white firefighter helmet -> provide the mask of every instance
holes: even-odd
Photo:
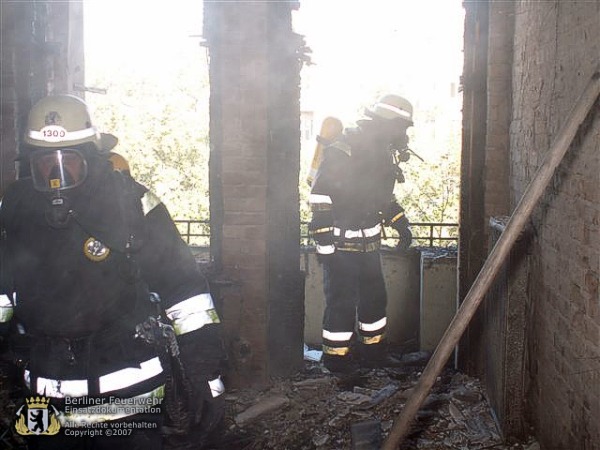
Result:
[[[28,118],[27,128],[24,138],[24,142],[32,146],[44,148],[60,148],[71,147],[86,143],[93,143],[99,151],[106,152],[113,148],[118,142],[117,138],[110,134],[100,133],[97,128],[93,126],[87,105],[83,100],[73,95],[51,95],[40,100],[31,108]]]
[[[375,119],[383,119],[387,120],[402,119],[412,124],[413,108],[412,104],[406,98],[393,94],[389,94],[381,97],[374,106],[366,111],[367,115]]]

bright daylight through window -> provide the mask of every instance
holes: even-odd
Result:
[[[302,144],[300,186],[302,219],[306,220],[308,187],[305,182],[315,144],[315,137],[325,116],[336,116],[348,127],[362,117],[363,110],[384,93],[396,93],[409,99],[414,106],[414,126],[410,131],[410,148],[424,160],[413,157],[403,166],[406,182],[397,186],[396,194],[402,201],[412,222],[437,222],[454,223],[458,221],[459,167],[462,96],[460,91],[464,16],[461,1],[378,1],[304,0],[293,14],[294,31],[305,36],[313,64],[302,68],[301,104]],[[202,1],[178,0],[169,3],[145,2],[141,10],[139,2],[85,0],[86,70],[87,100],[100,127],[118,136],[120,141],[116,150],[128,159],[134,176],[158,194],[177,219],[208,220],[208,101],[209,97],[208,52],[202,45]],[[458,230],[454,227],[442,231],[455,236]]]

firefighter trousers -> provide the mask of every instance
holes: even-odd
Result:
[[[347,252],[338,250],[323,261],[324,291],[326,302],[323,324],[323,348],[325,355],[347,356],[349,353],[353,335],[357,330],[359,343],[370,345],[381,343],[385,332],[386,324],[386,309],[387,297],[379,252]]]

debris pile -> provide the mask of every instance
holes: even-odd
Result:
[[[389,433],[404,404],[411,394],[427,361],[427,354],[417,353],[404,356],[397,367],[391,367],[359,371],[350,375],[339,376],[331,373],[318,361],[305,361],[303,370],[291,379],[274,379],[268,389],[231,389],[226,393],[227,413],[224,421],[210,448],[214,450],[328,450],[369,449],[379,448]],[[417,415],[412,431],[403,444],[402,449],[461,450],[494,449],[505,450],[532,450],[539,448],[535,442],[509,445],[503,443],[479,381],[447,367],[441,374]],[[22,449],[23,440],[13,432],[14,405],[7,391],[6,377],[0,380],[0,448]]]
[[[426,361],[421,353],[405,357],[405,365],[380,369],[363,370],[351,375],[337,376],[330,373],[319,362],[305,361],[305,369],[293,379],[275,380],[269,388],[264,390],[231,390],[227,395],[228,412],[219,442],[213,444],[212,449],[234,449],[247,450],[270,449],[292,449],[296,450],[378,448],[390,431],[395,420],[416,384]],[[480,383],[475,379],[448,368],[444,370],[418,414],[412,431],[402,446],[407,449],[529,449],[529,444],[504,445]],[[376,445],[365,447],[365,442]]]

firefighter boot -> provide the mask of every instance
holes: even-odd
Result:
[[[343,356],[323,354],[323,363],[326,368],[331,372],[335,374],[349,374],[353,373],[357,371],[359,367],[355,360],[349,355]]]
[[[400,359],[395,358],[388,353],[388,345],[384,342],[374,344],[359,344],[358,348],[358,352],[360,360],[360,366],[366,368],[399,367],[403,365]]]

